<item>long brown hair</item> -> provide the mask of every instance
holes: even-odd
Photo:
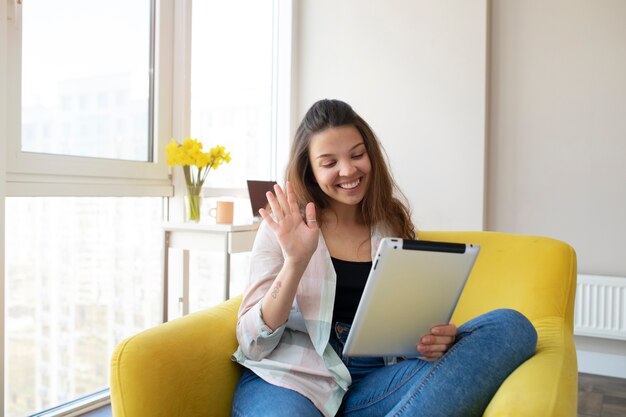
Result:
[[[415,239],[415,229],[410,217],[410,211],[405,197],[395,183],[389,170],[381,145],[370,126],[344,101],[324,99],[314,103],[305,115],[296,132],[290,155],[285,177],[292,185],[301,207],[311,201],[316,205],[318,222],[321,222],[321,211],[330,206],[330,200],[315,181],[309,158],[309,148],[311,137],[325,129],[350,125],[355,127],[362,136],[371,164],[370,178],[367,192],[360,205],[361,213],[364,221],[369,227],[381,223],[387,225],[397,238]]]

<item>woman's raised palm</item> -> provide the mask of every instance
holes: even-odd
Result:
[[[259,212],[268,225],[275,233],[284,253],[286,260],[298,263],[304,262],[308,263],[317,246],[319,238],[319,228],[316,221],[315,207],[312,202],[308,203],[305,210],[306,223],[303,218],[297,203],[297,199],[289,182],[286,183],[287,195],[278,184],[274,186],[275,194],[268,191],[267,196],[273,215],[272,217],[266,210],[262,209]]]

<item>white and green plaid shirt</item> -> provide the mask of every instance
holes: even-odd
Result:
[[[264,323],[261,312],[262,299],[282,267],[284,259],[279,243],[270,228],[263,222],[260,226],[253,246],[250,270],[250,279],[240,307],[236,332],[239,346],[232,359],[252,370],[269,383],[296,391],[309,398],[324,415],[331,417],[335,415],[351,382],[349,371],[329,343],[336,284],[336,274],[325,242],[320,232],[319,244],[300,282],[288,321],[280,327],[273,331]],[[371,239],[372,260],[383,236],[375,227]]]

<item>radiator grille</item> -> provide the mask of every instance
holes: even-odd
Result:
[[[574,325],[574,331],[576,335],[626,340],[626,278],[588,275],[577,275],[577,288],[575,304]]]

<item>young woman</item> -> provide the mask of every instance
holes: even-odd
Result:
[[[386,236],[414,239],[415,234],[409,211],[392,179],[379,143],[371,128],[348,104],[337,100],[321,100],[309,109],[297,131],[286,173],[286,191],[278,186],[268,196],[271,213],[259,211],[263,218],[253,249],[249,283],[240,309],[237,330],[239,346],[233,358],[245,367],[233,400],[233,417],[294,416],[480,416],[504,379],[535,352],[536,332],[524,315],[512,310],[497,310],[474,319],[457,329],[453,323],[434,327],[432,333],[416,341],[417,359],[343,357],[342,351],[380,239]]]

